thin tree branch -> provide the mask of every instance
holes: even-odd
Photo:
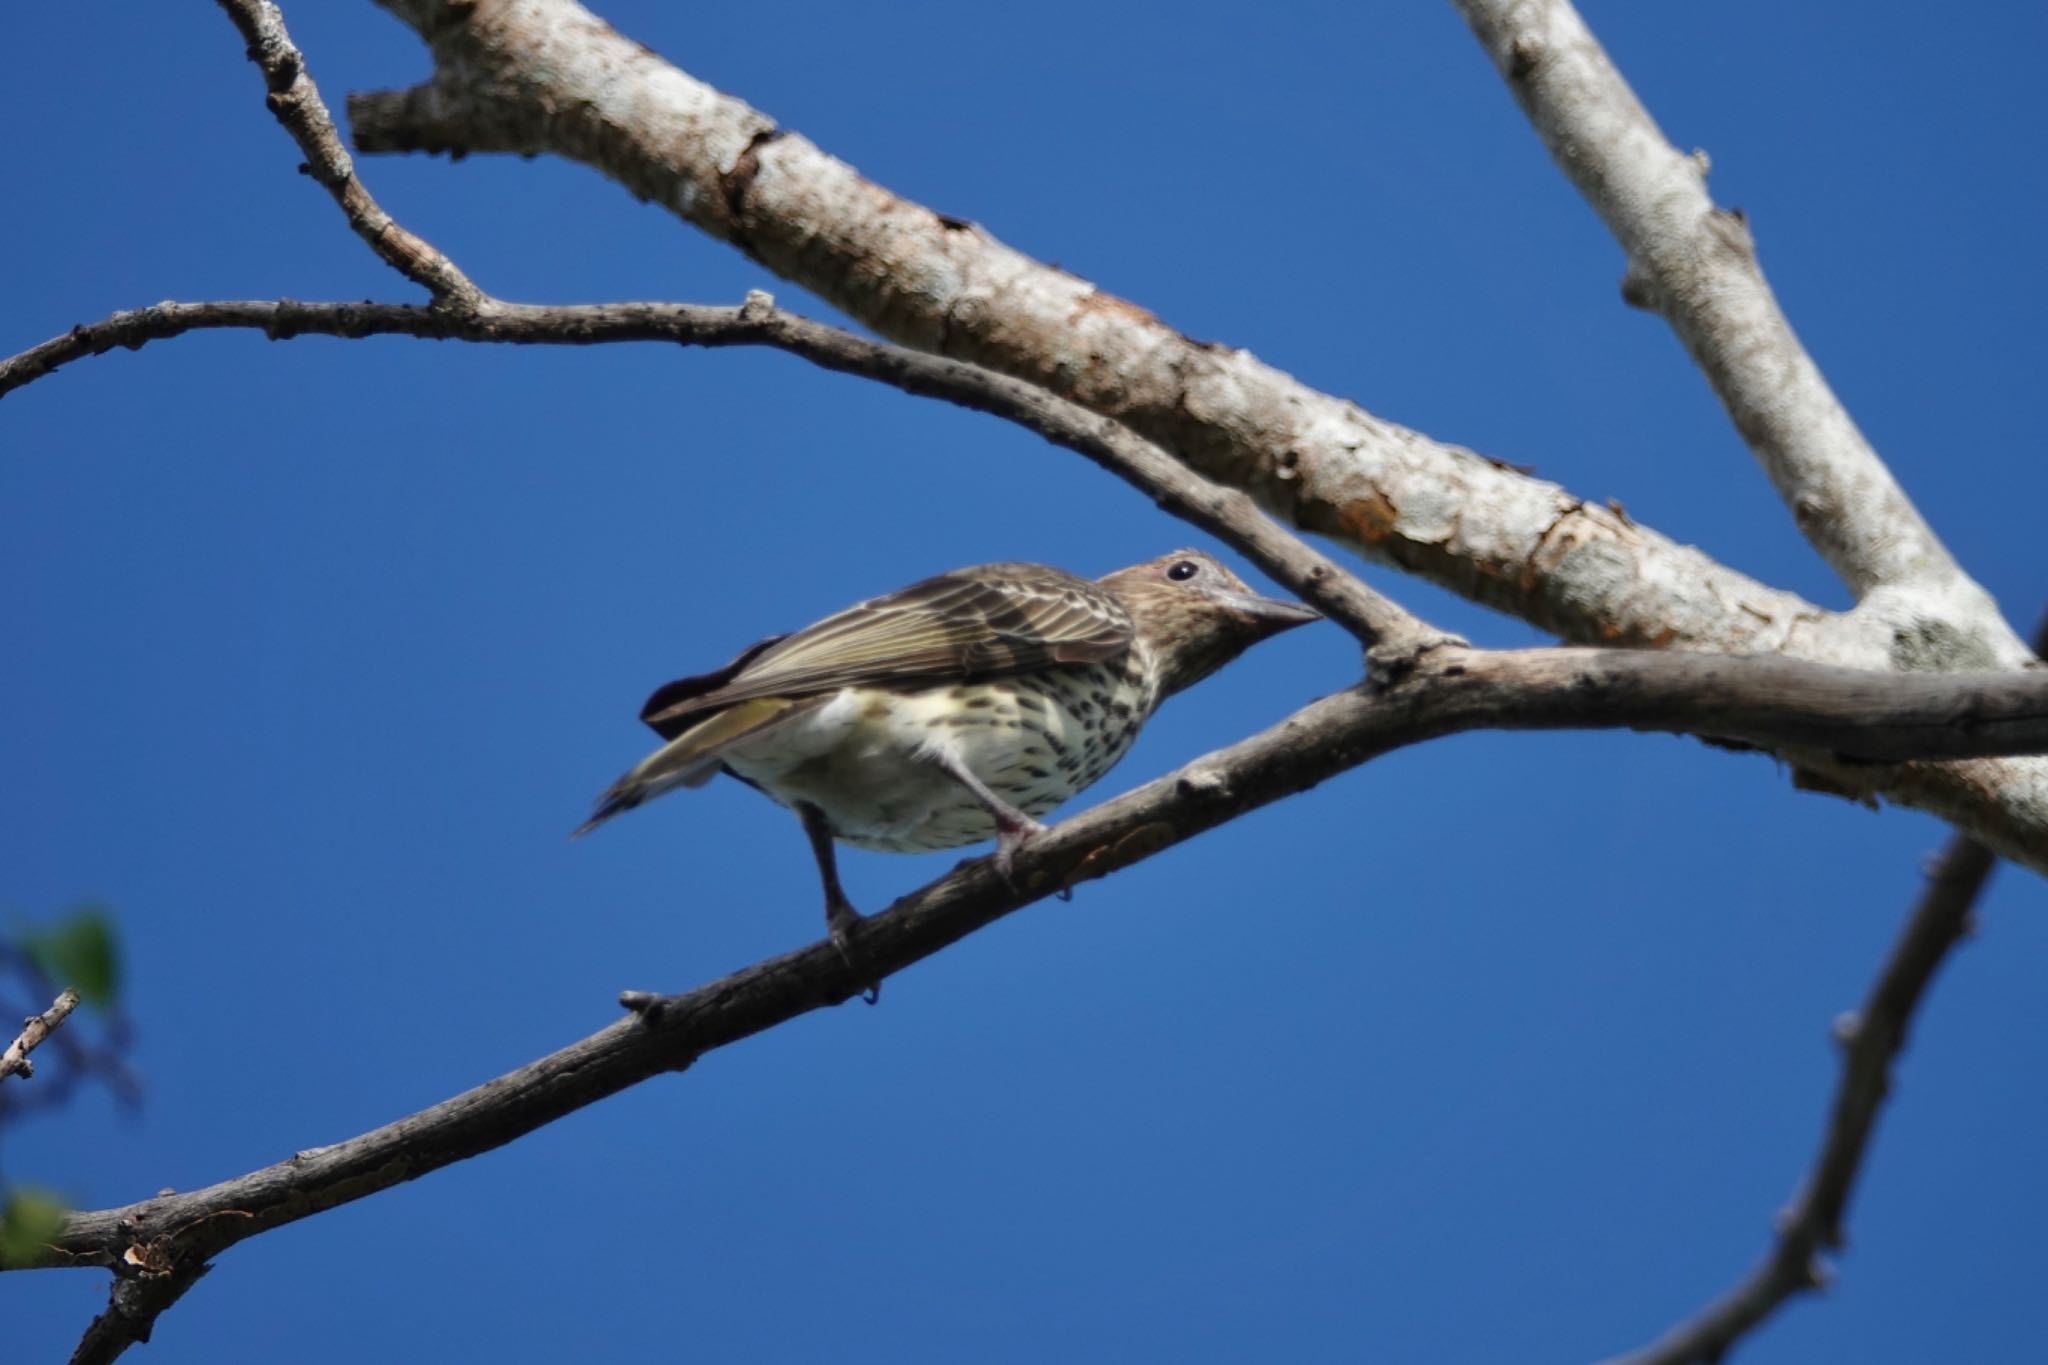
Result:
[[[1677,333],[1780,493],[1804,535],[1859,597],[1873,588],[1932,579],[1953,584],[1966,577],[1849,416],[1784,316],[1760,268],[1746,217],[1715,206],[1706,189],[1706,157],[1679,153],[1668,141],[1568,0],[1453,0],[1558,164],[1608,226],[1628,256],[1624,292],[1629,301],[1660,313]]]
[[[1443,637],[1315,552],[1260,511],[1245,494],[1194,476],[1170,456],[1111,420],[1100,419],[1035,387],[973,366],[871,342],[776,310],[766,294],[753,293],[739,310],[644,304],[551,308],[509,304],[478,289],[448,258],[392,221],[357,178],[318,91],[270,0],[218,0],[242,33],[271,91],[270,106],[308,157],[308,169],[332,194],[353,228],[383,260],[435,293],[430,307],[276,302],[165,303],[112,316],[0,362],[0,397],[77,358],[203,329],[259,327],[275,340],[314,330],[353,338],[380,332],[475,340],[584,343],[631,339],[664,339],[699,345],[771,344],[829,368],[880,379],[914,394],[941,396],[975,410],[999,414],[1075,450],[1152,496],[1163,508],[1222,537],[1389,658],[1405,658]]]
[[[35,1073],[28,1055],[65,1021],[80,1002],[79,992],[74,988],[64,988],[56,998],[52,1005],[41,1013],[27,1018],[21,1031],[11,1044],[0,1055],[0,1082],[15,1074],[27,1079]]]
[[[474,308],[483,301],[482,292],[442,253],[400,225],[385,212],[355,174],[352,161],[298,49],[292,44],[277,6],[268,0],[218,0],[248,44],[248,55],[264,74],[269,108],[307,157],[301,169],[330,193],[353,229],[384,262],[427,289],[436,301]]]
[[[1713,1303],[1648,1347],[1615,1359],[1608,1365],[1715,1365],[1734,1344],[1797,1294],[1825,1287],[1828,1277],[1820,1256],[1843,1245],[1845,1209],[1868,1149],[1880,1108],[1889,1092],[1891,1064],[1904,1047],[1911,1018],[1946,955],[1970,930],[1972,908],[1994,865],[1994,854],[1975,841],[1958,834],[1945,848],[1891,955],[1859,1011],[1837,1020],[1835,1034],[1843,1049],[1842,1073],[1816,1160],[1799,1195],[1779,1219],[1775,1246],[1753,1270]]]
[[[315,334],[349,338],[383,335],[518,344],[592,344],[629,341],[662,341],[709,348],[758,344],[786,351],[827,369],[877,380],[917,396],[934,397],[1009,420],[1078,453],[1129,483],[1171,513],[1214,533],[1371,645],[1384,643],[1401,653],[1440,636],[1263,514],[1244,493],[1203,479],[1130,430],[1037,387],[972,365],[865,338],[776,308],[769,296],[757,292],[738,308],[661,303],[546,306],[509,303],[482,295],[482,307],[292,301],[169,302],[113,314],[0,361],[0,397],[79,359],[201,330],[254,329],[276,340]]]
[[[1742,1338],[1799,1293],[1825,1288],[1828,1278],[1821,1254],[1844,1246],[1846,1207],[1874,1132],[1877,1115],[1889,1092],[1891,1064],[1905,1046],[1910,1022],[1946,955],[1972,930],[1973,911],[1996,861],[1991,851],[1965,835],[1953,837],[1932,866],[1926,886],[1859,1012],[1838,1018],[1834,1035],[1843,1049],[1842,1073],[1813,1167],[1793,1203],[1779,1216],[1776,1243],[1764,1259],[1718,1299],[1653,1343],[1606,1365],[1714,1365]],[[2033,636],[2036,653],[2048,651],[2048,615],[2044,615]]]
[[[65,1028],[47,1034],[46,1043],[60,1058],[59,1068],[47,1078],[38,1070],[39,1084],[31,1088],[0,1086],[0,1123],[35,1110],[62,1107],[81,1086],[94,1082],[104,1084],[117,1103],[132,1111],[141,1106],[143,1084],[128,1059],[133,1024],[120,1009],[110,1006],[98,1010],[97,1029],[85,1029],[74,1017]],[[11,973],[21,979],[20,989],[33,999],[48,998],[59,989],[33,956],[18,944],[0,938],[0,975]],[[18,1005],[0,1002],[0,1018]],[[0,1000],[19,999],[11,994],[0,995]]]

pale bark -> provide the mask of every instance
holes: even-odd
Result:
[[[57,1029],[79,1004],[80,996],[76,989],[66,987],[49,1008],[25,1019],[20,1032],[0,1055],[0,1082],[11,1076],[31,1077],[35,1072],[29,1054]]]
[[[1746,216],[1718,208],[1706,192],[1706,154],[1685,155],[1669,143],[1568,0],[1454,0],[1557,162],[1614,234],[1627,255],[1626,295],[1670,322],[1809,539],[1859,598],[1875,587],[1933,583],[1958,587],[1969,581],[1848,415],[1782,313],[1762,273]],[[1983,634],[1987,647],[2010,662],[2022,656],[2023,646],[1979,590],[1966,617],[1954,614],[1961,594],[1943,600],[1949,622]]]
[[[1212,478],[1243,489],[1288,520],[1573,639],[1602,643],[1683,644],[1732,652],[1774,652],[1827,614],[1546,482],[1399,426],[1302,384],[1243,351],[1192,341],[1142,308],[1006,246],[985,230],[900,198],[742,102],[700,83],[568,0],[490,0],[471,6],[385,0],[430,40],[437,74],[414,91],[350,95],[349,109],[359,149],[552,152],[592,164],[631,190],[734,245],[893,340],[1021,377],[1127,424]]]

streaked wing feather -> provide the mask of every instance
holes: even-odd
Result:
[[[773,643],[758,646],[719,672],[670,684],[651,697],[642,717],[665,736],[683,732],[691,715],[763,696],[798,696],[881,682],[937,681],[998,676],[1052,664],[1090,662],[1114,657],[1128,648],[1134,631],[1128,613],[1112,593],[1086,580],[1038,565],[996,564],[946,573],[855,606]]]

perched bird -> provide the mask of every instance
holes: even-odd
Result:
[[[756,643],[719,671],[668,683],[649,697],[640,715],[667,743],[611,785],[577,835],[676,787],[698,787],[723,770],[757,788],[801,817],[822,877],[828,928],[844,950],[846,927],[858,917],[839,884],[832,840],[883,851],[928,852],[996,838],[995,865],[1006,879],[1016,848],[1044,827],[1035,819],[1097,780],[1126,752],[1142,724],[1164,698],[1201,680],[1265,637],[1319,618],[1298,603],[1260,597],[1211,556],[1185,549],[1090,581],[1042,564],[996,563],[955,570],[855,605],[802,630]]]

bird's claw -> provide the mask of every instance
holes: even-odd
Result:
[[[828,905],[826,913],[829,937],[844,962],[857,978],[867,974],[868,969],[852,942],[854,927],[864,921],[864,917],[847,902],[840,900]],[[880,984],[878,980],[870,980],[861,991],[862,1001],[871,1006],[879,1001]]]
[[[991,857],[993,869],[1012,893],[1021,893],[1023,889],[1017,882],[1014,875],[1014,855],[1031,839],[1046,832],[1046,825],[1028,817],[1024,823],[1000,828],[996,847]]]

